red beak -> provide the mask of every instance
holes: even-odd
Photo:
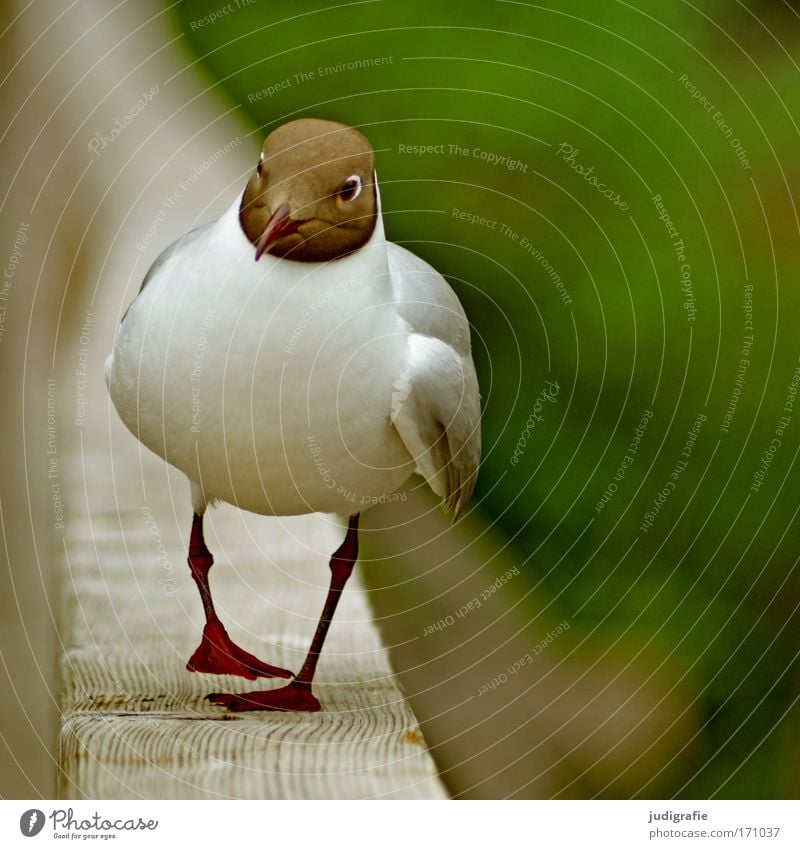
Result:
[[[256,261],[280,238],[296,231],[300,222],[290,220],[290,209],[288,203],[283,203],[271,215],[261,236],[258,241],[255,258]]]

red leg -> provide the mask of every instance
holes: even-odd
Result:
[[[232,641],[217,615],[212,600],[208,577],[214,559],[205,544],[203,536],[203,520],[201,515],[194,513],[188,556],[189,567],[199,590],[206,617],[206,621],[201,642],[187,664],[187,669],[196,672],[237,675],[253,680],[259,677],[277,677],[288,678],[292,676],[292,672],[265,663],[238,646]]]
[[[286,686],[278,689],[237,694],[225,693],[214,693],[207,697],[212,703],[222,705],[233,711],[262,710],[305,711],[318,711],[321,705],[312,692],[312,682],[321,650],[343,589],[352,572],[358,556],[358,515],[350,516],[346,538],[330,560],[331,580],[328,595],[306,659],[295,680]]]

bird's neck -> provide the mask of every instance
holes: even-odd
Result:
[[[372,235],[362,247],[350,254],[327,262],[297,262],[266,253],[256,262],[254,248],[241,228],[238,212],[241,200],[239,195],[216,224],[214,236],[231,269],[236,268],[236,276],[243,276],[254,286],[265,287],[282,297],[291,292],[291,297],[306,300],[313,306],[324,300],[341,297],[362,304],[391,302],[391,285],[384,227],[379,213]]]

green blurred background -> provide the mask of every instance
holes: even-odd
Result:
[[[375,144],[387,235],[427,259],[451,281],[470,317],[484,401],[484,457],[475,504],[510,542],[530,588],[550,602],[554,620],[569,619],[577,644],[622,650],[688,691],[697,724],[665,786],[657,764],[641,795],[784,797],[797,795],[798,610],[796,457],[800,441],[800,408],[785,404],[798,361],[798,144],[800,23],[793,4],[780,2],[620,3],[434,3],[409,0],[341,4],[204,0],[175,7],[188,56],[249,120],[258,138],[292,117],[319,116],[359,126]],[[530,428],[529,419],[547,379],[559,384],[559,393]],[[753,483],[783,415],[789,416],[760,487]],[[621,471],[640,420],[652,412],[632,461]],[[671,489],[649,528],[644,518],[666,485]],[[487,218],[487,226],[461,219],[453,210]],[[482,159],[483,152],[516,163],[512,168]],[[618,488],[599,509],[610,483]]]

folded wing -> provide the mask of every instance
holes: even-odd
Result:
[[[396,309],[410,326],[408,363],[406,370],[395,385],[392,414],[392,423],[416,463],[418,472],[424,476],[433,490],[443,498],[445,508],[457,517],[468,502],[474,487],[480,460],[480,395],[471,352],[469,326],[459,301],[444,279],[429,265],[401,247],[389,243],[389,261]]]

